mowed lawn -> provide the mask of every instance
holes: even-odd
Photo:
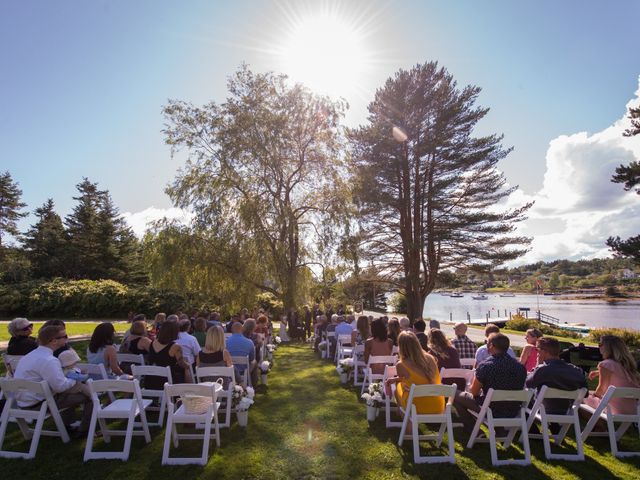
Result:
[[[525,467],[505,467],[495,468],[491,465],[488,445],[482,443],[471,450],[462,448],[468,436],[460,429],[455,429],[457,464],[414,465],[411,442],[407,441],[402,449],[396,446],[399,429],[385,430],[383,414],[371,425],[366,420],[365,406],[354,387],[340,385],[334,366],[317,358],[308,346],[292,345],[278,348],[267,388],[259,385],[255,402],[250,411],[248,428],[240,428],[234,421],[231,428],[221,430],[222,447],[217,449],[212,442],[209,463],[205,466],[160,466],[164,431],[152,428],[152,443],[147,445],[139,436],[134,439],[129,462],[99,461],[82,462],[85,440],[75,440],[66,446],[54,438],[42,438],[36,459],[31,461],[0,459],[0,471],[3,479],[34,478],[63,479],[146,479],[253,478],[257,479],[322,478],[493,478],[545,479],[586,478],[640,478],[640,459],[614,459],[610,453],[607,439],[590,440],[586,447],[587,459],[583,462],[545,461],[541,442],[532,441],[533,465]],[[26,446],[16,428],[12,428],[9,438],[11,446]],[[199,445],[181,444],[179,453],[198,455]],[[636,436],[622,442],[623,449],[640,449],[640,442]],[[521,455],[520,448],[511,448],[506,454]],[[123,440],[112,440],[113,446],[120,447]],[[97,440],[98,447],[103,447],[102,440]]]
[[[84,335],[91,335],[98,324],[103,323],[100,321],[65,321],[66,331],[69,336]],[[7,326],[9,322],[0,322],[0,342],[9,341],[11,337],[8,331]],[[128,322],[118,321],[119,322],[112,322],[117,333],[124,333],[130,328],[130,324]],[[36,337],[39,330],[45,322],[41,321],[35,321],[32,322],[34,326],[32,335]]]

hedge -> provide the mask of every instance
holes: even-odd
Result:
[[[535,319],[529,319],[519,315],[513,315],[511,320],[507,321],[505,327],[507,329],[519,331],[525,331],[529,329],[535,328],[541,331],[545,335],[552,335],[578,339],[583,337],[580,333],[553,327],[542,323]]]
[[[595,329],[590,331],[587,338],[595,343],[599,343],[601,337],[605,335],[612,335],[620,337],[630,349],[640,349],[640,332],[628,329],[614,328],[603,328],[601,329]]]

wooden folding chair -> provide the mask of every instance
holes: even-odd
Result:
[[[211,381],[215,381],[219,378],[226,379],[226,390],[223,386],[218,392],[217,395],[220,405],[218,412],[224,411],[224,422],[219,422],[220,427],[230,427],[231,423],[232,405],[232,398],[235,385],[235,372],[234,367],[197,367],[196,372],[198,383]]]
[[[128,458],[133,435],[143,435],[147,443],[151,442],[145,411],[153,400],[142,398],[138,380],[132,380],[99,380],[95,381],[89,380],[87,383],[90,389],[93,403],[93,408],[84,455],[84,461],[92,459],[119,459],[125,462]],[[112,435],[119,435],[125,437],[124,447],[122,451],[93,451],[94,438],[98,422],[105,443],[109,443]],[[131,394],[133,398],[118,398],[104,407],[100,404],[99,394],[109,392]],[[108,428],[107,420],[118,420],[127,420],[126,430],[117,430]],[[135,429],[135,420],[138,416],[140,420],[141,430]]]
[[[217,393],[222,387],[218,382],[209,383],[165,385],[165,395],[167,399],[168,409],[167,427],[165,433],[162,461],[162,465],[174,465],[197,464],[204,465],[208,462],[209,448],[212,426],[213,426],[216,445],[220,448],[220,433],[217,415],[219,404],[217,400]],[[179,439],[203,439],[201,456],[188,458],[170,456],[171,439],[176,449],[179,444]],[[188,434],[177,432],[177,424],[193,424],[197,427],[203,425],[203,433]],[[189,411],[187,403],[192,400],[201,402],[200,409],[196,411]]]
[[[527,465],[531,464],[530,448],[527,430],[526,409],[534,392],[528,389],[520,390],[499,390],[489,389],[484,402],[479,413],[470,411],[477,419],[466,447],[472,448],[475,442],[488,442],[490,446],[492,463],[494,466],[511,465]],[[497,454],[497,442],[502,442],[505,447],[511,446],[518,428],[524,433],[520,437],[525,452],[524,459],[499,460]],[[514,417],[506,418],[494,417],[491,408],[492,403],[505,401],[516,402],[520,403],[520,413]],[[496,437],[495,427],[501,427],[509,429],[506,437]],[[483,424],[487,426],[490,438],[480,437],[480,428]]]
[[[156,400],[159,404],[159,406],[150,405],[147,409],[149,411],[158,411],[158,420],[155,422],[148,422],[148,426],[157,426],[162,428],[164,423],[164,417],[167,410],[166,405],[166,399],[164,390],[150,389],[145,387],[144,378],[147,376],[154,376],[164,378],[166,383],[173,384],[171,369],[169,366],[163,367],[159,366],[137,365],[132,365],[132,375],[138,381],[141,386],[141,392],[142,398]]]
[[[408,421],[412,421],[412,432],[410,437],[413,441],[414,463],[435,463],[444,462],[455,463],[455,449],[451,411],[456,391],[455,385],[420,385],[412,384],[407,402],[407,406],[401,428],[398,444],[401,448],[404,440]],[[416,399],[424,397],[438,397],[443,396],[448,398],[444,412],[440,414],[418,414],[415,403]],[[434,440],[438,448],[441,444],[446,430],[448,440],[448,456],[420,455],[420,440]],[[439,426],[437,434],[419,435],[419,423],[434,424]]]
[[[31,459],[35,457],[41,436],[59,436],[64,443],[71,441],[50,388],[45,380],[38,382],[12,378],[0,378],[0,387],[7,397],[5,406],[0,417],[0,458],[18,458]],[[11,421],[17,423],[25,439],[31,439],[30,447],[28,452],[18,452],[3,449],[8,426]],[[45,399],[34,407],[19,407],[16,397],[22,392],[29,392]],[[55,431],[43,429],[45,420],[50,417],[53,419],[56,429]],[[29,427],[27,422],[31,422],[35,420],[34,428]]]
[[[584,460],[583,446],[578,411],[579,407],[587,393],[587,389],[583,388],[572,391],[568,391],[551,388],[544,385],[536,395],[532,408],[528,410],[527,431],[530,438],[538,439],[542,438],[546,458],[550,460],[554,459],[576,461]],[[550,423],[562,425],[558,434],[552,436],[556,445],[560,445],[567,434],[572,425],[575,429],[577,454],[556,454],[551,452],[549,428]],[[572,402],[564,414],[547,414],[544,404],[544,400],[564,400]],[[531,428],[536,420],[540,421],[542,434],[530,433]]]
[[[580,405],[580,408],[592,414],[590,419],[582,432],[582,441],[584,442],[590,436],[608,436],[610,441],[611,450],[614,456],[621,458],[640,455],[640,451],[619,451],[617,442],[620,440],[629,427],[636,424],[640,436],[640,388],[616,387],[610,385],[596,409],[586,404]],[[611,407],[610,401],[614,399],[628,399],[636,401],[636,411],[632,414],[614,414]],[[599,419],[603,419],[607,425],[607,432],[593,432],[593,429]],[[621,423],[616,431],[615,423]]]

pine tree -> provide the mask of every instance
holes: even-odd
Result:
[[[52,199],[48,199],[42,206],[36,209],[34,213],[39,220],[26,234],[23,241],[31,266],[32,275],[37,278],[49,278],[65,276],[66,270],[67,253],[66,249],[67,243],[65,230],[61,218],[54,210],[54,203]]]
[[[14,182],[9,172],[7,171],[0,175],[0,249],[2,246],[3,237],[9,234],[16,236],[20,233],[17,228],[17,221],[21,218],[28,214],[19,211],[27,205],[20,201],[22,193],[16,182]]]

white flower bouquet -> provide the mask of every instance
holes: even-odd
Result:
[[[276,346],[280,344],[282,340],[281,340],[280,336],[275,336],[274,339]]]
[[[276,345],[272,344],[267,344],[266,347],[268,351],[268,352],[272,353],[276,348]]]
[[[265,374],[269,372],[272,366],[271,362],[264,360],[259,365],[260,371],[261,369],[262,374]]]
[[[247,411],[254,402],[255,390],[251,387],[247,387],[246,389],[241,385],[235,385],[234,390],[232,396],[232,407],[237,411]]]
[[[370,384],[368,388],[368,392],[362,394],[361,398],[365,400],[367,405],[373,407],[377,408],[383,406],[384,403],[382,386],[382,382],[375,382]]]
[[[354,362],[353,358],[346,358],[341,360],[340,360],[338,365],[336,369],[339,374],[346,374],[348,375],[353,371],[354,367]]]
[[[315,341],[315,335],[311,335],[310,337],[306,339],[306,343],[308,343],[313,344]]]

